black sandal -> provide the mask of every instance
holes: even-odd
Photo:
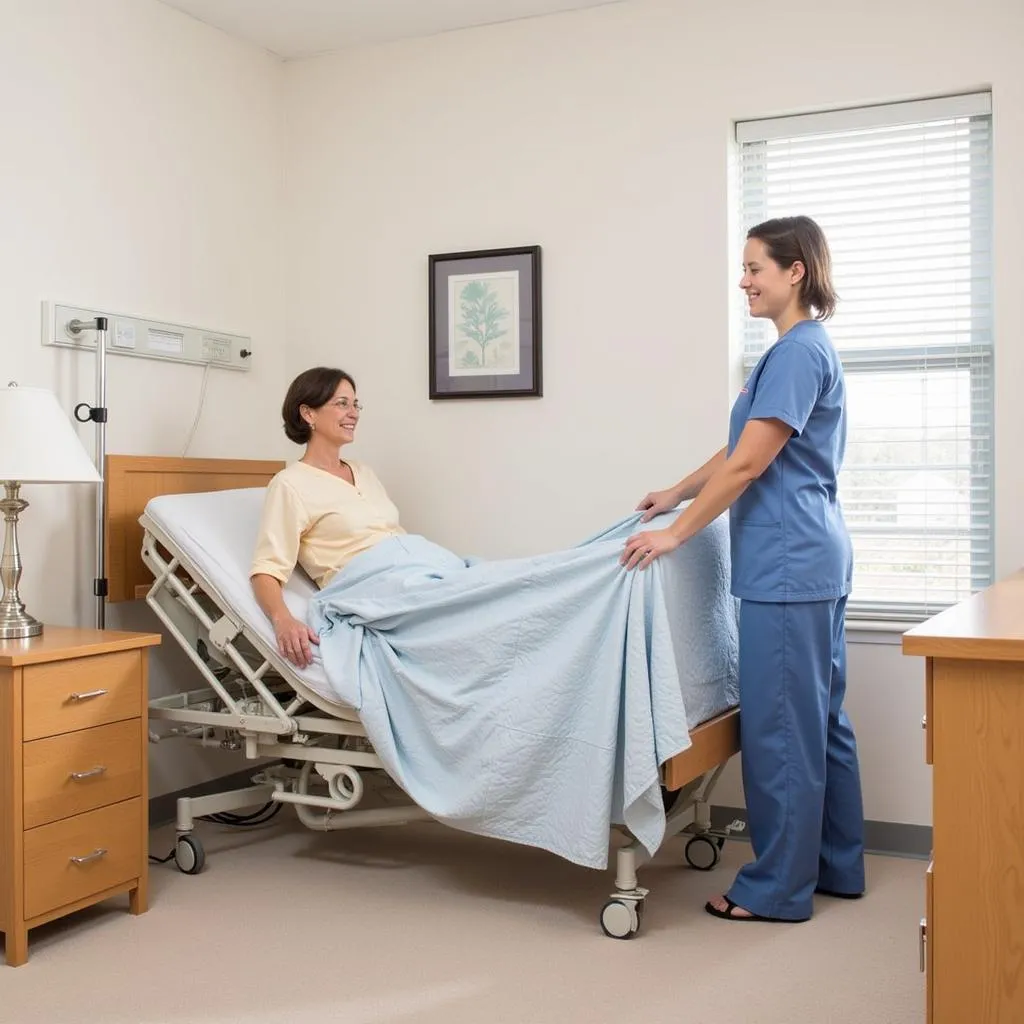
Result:
[[[741,908],[728,897],[722,895],[727,905],[726,910],[721,910],[714,906],[710,901],[706,903],[704,908],[706,912],[715,917],[728,921],[749,922],[798,923],[792,920],[758,915]],[[738,909],[746,911],[743,915],[732,913]]]

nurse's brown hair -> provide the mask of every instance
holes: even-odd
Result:
[[[805,274],[801,282],[800,298],[803,304],[814,311],[815,319],[822,321],[828,319],[834,314],[838,300],[832,281],[831,255],[825,235],[818,224],[808,216],[795,216],[768,220],[750,229],[747,234],[748,239],[756,238],[763,243],[768,254],[782,269],[788,269],[798,261],[804,266]]]

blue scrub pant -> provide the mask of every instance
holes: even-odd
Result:
[[[749,829],[755,860],[742,868],[727,896],[737,905],[758,915],[789,920],[804,920],[811,916],[815,886],[846,894],[864,891],[864,822],[856,743],[852,727],[842,707],[846,688],[845,599],[798,603],[740,602],[739,669],[741,760]]]

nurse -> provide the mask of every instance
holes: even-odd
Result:
[[[638,507],[645,511],[643,521],[693,498],[668,529],[636,533],[627,541],[621,562],[629,568],[645,568],[657,558],[681,545],[729,509],[733,594],[740,599],[739,646],[741,765],[754,860],[742,868],[729,891],[704,905],[709,914],[731,921],[805,921],[811,916],[814,893],[854,899],[864,893],[863,814],[856,740],[843,706],[846,684],[845,606],[851,586],[852,548],[836,492],[846,441],[845,385],[841,363],[822,323],[833,314],[836,303],[828,244],[817,223],[800,216],[766,221],[747,232],[741,283],[752,316],[772,319],[779,335],[757,364],[732,407],[728,445],[674,487],[647,495]]]

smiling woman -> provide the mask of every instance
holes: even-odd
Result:
[[[811,218],[800,216],[767,220],[748,230],[740,283],[752,317],[771,320],[779,336],[757,363],[733,406],[727,447],[672,488],[648,494],[638,506],[648,517],[694,499],[666,529],[641,531],[627,539],[622,564],[644,568],[687,542],[708,523],[729,510],[732,594],[740,599],[739,674],[743,782],[755,860],[741,870],[730,890],[705,904],[710,915],[729,920],[803,921],[811,917],[814,892],[854,897],[864,891],[863,815],[856,739],[843,707],[846,683],[845,607],[852,580],[852,549],[838,497],[838,479],[846,442],[846,394],[843,367],[822,322],[832,316],[837,300],[831,281],[831,257],[825,235]]]
[[[798,216],[767,221],[750,230],[744,254],[744,275],[739,285],[747,295],[751,316],[772,319],[782,335],[792,324],[779,324],[779,317],[783,315],[792,297],[793,288],[797,289],[803,311],[813,311],[816,320],[828,320],[834,313],[838,299],[831,281],[831,259],[824,236],[810,218]]]
[[[297,563],[321,588],[352,559],[383,539],[404,533],[397,509],[369,465],[340,458],[341,448],[354,440],[362,408],[357,398],[355,380],[342,369],[315,366],[299,375],[290,385],[282,406],[283,429],[292,442],[306,445],[302,458],[275,475],[268,487],[251,573],[254,594],[273,625],[279,650],[294,663],[305,667],[312,659],[310,646],[318,640],[306,624],[294,618],[283,601],[282,590]]]
[[[337,472],[339,466],[346,467],[336,455],[341,446],[352,441],[362,408],[356,397],[356,387],[354,379],[342,370],[324,367],[317,367],[306,371],[293,381],[283,402],[282,411],[285,434],[295,443],[308,445],[305,460],[330,472]],[[344,475],[351,482],[351,475],[346,468]]]

